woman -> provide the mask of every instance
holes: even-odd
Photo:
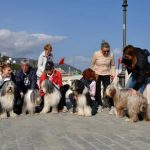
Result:
[[[54,65],[54,63],[52,62],[47,62],[45,68],[45,70],[42,75],[41,75],[39,84],[40,86],[40,96],[43,97],[44,95],[43,91],[41,89],[41,85],[44,80],[48,79],[54,83],[59,88],[62,95],[62,97],[59,104],[58,109],[58,111],[67,112],[68,110],[66,106],[65,95],[64,97],[66,90],[66,86],[63,86],[62,83],[62,78],[61,73],[57,70],[55,70]],[[69,87],[68,88],[69,90]]]
[[[135,47],[131,45],[129,45],[125,47],[123,51],[124,56],[122,60],[122,61],[125,65],[127,69],[128,74],[132,73],[126,85],[126,88],[132,88],[142,93],[145,89],[147,85],[150,81],[150,64],[148,60],[148,56],[150,55],[149,51],[144,49],[144,50]]]
[[[95,52],[92,58],[91,67],[95,72],[97,76],[96,89],[96,99],[99,106],[98,111],[99,112],[103,111],[102,110],[102,106],[101,93],[101,82],[104,88],[103,92],[104,92],[106,88],[114,78],[115,76],[115,68],[114,57],[111,53],[110,55],[110,46],[108,42],[104,41],[103,40],[101,44],[101,48],[100,50]],[[109,99],[109,104],[110,110],[109,114],[112,114],[113,112],[113,103],[112,98],[110,101]]]
[[[9,80],[13,80],[11,81],[15,82],[13,73],[12,72],[11,66],[8,64],[4,64],[1,68],[0,81],[0,89],[2,85],[3,87],[4,82],[8,81]]]
[[[38,62],[38,64],[37,75],[39,79],[40,77],[44,71],[45,69],[46,62],[53,62],[52,48],[51,44],[47,44],[44,46],[44,50],[39,57]]]

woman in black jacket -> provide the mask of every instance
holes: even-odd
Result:
[[[124,54],[123,60],[122,61],[126,67],[127,69],[128,74],[132,73],[127,83],[126,88],[132,88],[142,93],[144,93],[143,92],[147,85],[150,81],[150,64],[148,60],[148,57],[150,54],[148,50],[138,48],[131,46],[133,45],[129,45],[125,47],[123,52]]]

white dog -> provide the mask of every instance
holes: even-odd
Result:
[[[15,86],[13,82],[9,80],[10,81],[5,81],[1,88],[0,93],[0,97],[1,113],[0,118],[6,118],[8,117],[7,114],[8,113],[10,117],[14,117],[18,116],[13,112],[14,101],[15,95]]]
[[[24,101],[23,105],[22,114],[26,114],[27,112],[32,115],[35,111],[35,108],[41,104],[41,98],[38,90],[36,89],[34,90],[28,90],[24,97]]]
[[[52,108],[52,113],[56,113],[58,112],[57,107],[57,106],[59,103],[61,98],[61,94],[58,87],[51,82],[51,81],[47,79],[43,81],[41,85],[41,88],[44,93],[45,93],[44,98],[44,106],[41,112],[43,114],[45,114],[49,112],[50,108]]]
[[[92,110],[91,105],[92,107],[92,102],[88,89],[84,84],[82,81],[78,80],[75,80],[72,82],[71,89],[73,92],[75,98],[76,96],[75,100],[76,106],[72,106],[75,107],[77,106],[77,108],[73,108],[73,109],[77,109],[77,114],[81,116],[88,116],[86,117],[92,116]]]

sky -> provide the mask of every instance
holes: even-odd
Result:
[[[62,58],[65,57],[65,63],[72,65],[82,70],[90,66],[91,58],[94,52],[100,49],[101,40],[107,40],[110,44],[112,53],[114,53],[117,65],[117,59],[122,55],[122,38],[123,16],[122,6],[123,0],[0,0],[0,52],[11,57],[24,57],[37,59],[43,50],[43,46],[48,43],[51,43],[53,47],[53,51],[54,59],[56,63]],[[145,48],[150,50],[150,0],[128,0],[127,15],[127,44],[131,44],[138,47]]]

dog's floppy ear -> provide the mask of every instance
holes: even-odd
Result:
[[[6,89],[4,85],[1,89],[0,96],[2,96],[6,95]]]
[[[7,83],[6,85],[7,80],[5,83],[5,80],[0,90],[0,96],[5,96],[6,94],[6,89]]]

